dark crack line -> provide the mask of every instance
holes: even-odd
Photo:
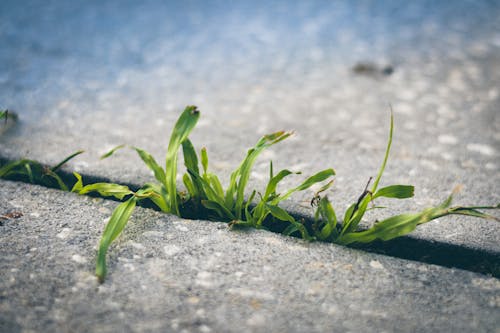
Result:
[[[368,244],[357,244],[346,246],[348,247],[372,253],[382,254],[390,257],[414,261],[427,264],[431,264],[449,268],[455,268],[500,278],[500,252],[496,252],[483,249],[475,248],[430,240],[420,239],[410,235],[404,236],[388,241],[378,241]],[[59,170],[58,173],[70,189],[75,182],[75,178],[72,173],[65,170]],[[107,178],[82,174],[85,183],[106,182],[114,182]],[[195,211],[187,216],[183,215],[182,218],[207,220],[218,221],[213,218]],[[312,220],[311,216],[295,214],[292,211],[290,214],[299,220],[303,220],[305,224],[312,224]],[[138,203],[139,206],[150,209],[159,210],[147,200]],[[140,187],[135,184],[127,183],[119,183],[127,186],[134,191],[138,190]],[[96,197],[100,197],[107,200],[120,201],[116,199],[102,196],[96,193],[92,193],[88,196]],[[32,184],[32,183],[19,177],[8,178],[6,179]],[[9,160],[0,157],[0,163],[3,164],[10,162]],[[34,184],[48,187],[43,184]],[[278,231],[269,230],[269,231],[279,233]]]

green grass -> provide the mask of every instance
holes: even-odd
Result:
[[[6,123],[8,119],[17,120],[18,117],[17,114],[11,111],[7,110],[2,110],[4,111],[0,111],[0,120],[3,120],[5,124]]]
[[[167,150],[165,168],[161,167],[151,155],[141,149],[133,147],[145,164],[153,171],[157,182],[145,184],[138,192],[131,191],[128,187],[118,184],[100,183],[83,186],[81,176],[75,173],[78,181],[72,190],[83,195],[94,190],[105,196],[111,196],[127,200],[116,208],[104,231],[99,248],[96,271],[99,280],[103,281],[106,275],[106,253],[111,243],[122,231],[129,219],[138,201],[149,199],[162,211],[182,216],[188,215],[191,208],[215,220],[228,221],[231,226],[261,228],[279,231],[287,235],[294,235],[309,240],[321,240],[345,245],[353,243],[367,243],[378,239],[387,240],[408,234],[419,225],[440,217],[456,214],[491,219],[497,219],[478,210],[499,209],[499,205],[492,207],[451,207],[452,194],[441,204],[418,213],[397,215],[376,223],[371,228],[364,230],[358,226],[375,199],[382,197],[400,199],[411,198],[414,193],[414,187],[410,185],[393,185],[378,189],[378,185],[387,164],[393,137],[393,118],[391,113],[389,138],[383,162],[371,188],[367,187],[363,193],[344,213],[342,221],[338,220],[334,209],[327,196],[320,195],[332,185],[335,171],[330,168],[320,171],[306,179],[297,186],[282,192],[277,191],[278,184],[285,178],[293,174],[290,170],[281,170],[275,175],[271,161],[269,181],[264,192],[248,190],[247,186],[253,165],[262,151],[288,138],[293,133],[281,131],[263,136],[248,152],[238,167],[231,174],[228,187],[224,189],[218,176],[208,170],[209,161],[207,150],[203,147],[198,155],[189,137],[201,114],[194,106],[188,106],[181,115],[174,127]],[[278,205],[296,192],[305,190],[318,183],[323,184],[311,203],[316,205],[313,224],[309,224],[302,220],[298,220]],[[182,177],[187,193],[178,192],[176,184],[178,163],[177,156],[182,147],[186,171]],[[111,149],[103,158],[109,157],[124,145]]]
[[[49,167],[40,163],[40,162],[28,159],[23,159],[3,164],[0,163],[0,178],[14,180],[18,180],[35,184],[39,184],[47,187],[56,188],[67,191],[69,190],[68,186],[59,173],[62,166],[75,157],[83,153],[83,151],[77,151],[64,159],[55,166],[53,167]]]
[[[117,206],[105,228],[98,248],[96,274],[100,282],[104,281],[106,274],[106,254],[111,244],[120,234],[128,222],[138,202],[148,200],[161,211],[185,217],[199,217],[228,222],[230,226],[260,228],[300,237],[307,240],[318,240],[346,245],[354,243],[368,243],[377,240],[388,240],[408,234],[421,224],[449,215],[464,215],[488,219],[498,219],[481,211],[500,208],[500,206],[451,206],[453,194],[436,207],[431,207],[419,212],[393,216],[376,223],[370,228],[364,229],[359,226],[367,211],[378,207],[374,205],[374,200],[381,197],[399,199],[412,198],[415,188],[411,185],[394,185],[378,188],[380,180],[386,167],[392,143],[394,125],[391,112],[389,136],[383,162],[370,189],[371,178],[362,194],[349,207],[343,215],[342,220],[338,219],[332,204],[324,192],[332,186],[335,171],[330,168],[322,170],[306,178],[295,187],[279,192],[278,185],[284,178],[297,174],[285,169],[275,173],[270,161],[269,180],[264,192],[247,188],[252,168],[256,160],[264,150],[290,137],[293,133],[281,131],[262,136],[247,153],[237,168],[232,172],[225,188],[217,175],[209,171],[209,162],[207,150],[203,147],[198,155],[189,137],[201,115],[195,106],[189,106],[180,114],[171,134],[163,167],[148,152],[136,147],[131,147],[153,173],[155,180],[134,191],[124,185],[104,182],[84,185],[81,175],[75,172],[76,181],[71,190],[82,195],[95,192],[102,196],[113,197],[124,202]],[[49,169],[32,160],[16,161],[0,167],[0,178],[19,176],[33,182],[50,181],[66,191],[68,187],[57,174],[58,168],[82,152],[76,152],[65,159],[55,167]],[[319,183],[320,187],[310,204],[315,208],[314,221],[297,219],[279,206],[281,202],[291,197],[294,193],[306,190]],[[182,179],[187,192],[177,190],[178,156],[181,148],[183,152],[185,172]],[[126,146],[119,145],[101,157],[107,158]],[[8,116],[2,112],[1,117]]]

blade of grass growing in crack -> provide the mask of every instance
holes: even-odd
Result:
[[[247,155],[238,168],[232,173],[229,186],[226,192],[225,201],[225,205],[233,211],[234,211],[237,219],[240,220],[242,216],[242,212],[245,188],[246,188],[252,167],[256,159],[263,150],[289,137],[293,133],[289,132],[280,131],[265,136],[260,139],[255,146],[248,151]]]
[[[179,216],[179,210],[177,196],[176,180],[177,174],[177,164],[178,152],[182,143],[186,140],[198,121],[200,114],[195,106],[187,106],[174,126],[167,151],[165,171],[166,170],[165,186],[168,196],[168,207],[171,212]]]
[[[7,121],[8,115],[8,110],[4,110],[6,111],[0,111],[0,120],[2,119],[6,119],[4,120]]]
[[[450,207],[452,194],[447,200],[437,207],[428,208],[419,213],[411,214],[403,214],[391,217],[376,223],[374,226],[364,231],[352,232],[345,235],[336,240],[340,244],[347,245],[353,243],[368,243],[378,239],[386,241],[398,237],[406,235],[415,230],[418,225],[426,223],[438,218],[450,215],[464,215],[494,220],[499,221],[496,217],[483,213],[472,207]],[[500,207],[498,206],[482,207],[480,209],[497,209]]]
[[[131,149],[135,150],[141,159],[146,165],[153,173],[155,177],[161,184],[166,185],[165,182],[166,177],[165,172],[159,165],[156,161],[153,156],[144,150],[136,147],[129,147]],[[105,159],[113,155],[117,151],[127,147],[127,146],[123,144],[113,148],[109,151],[101,156],[100,159]]]
[[[380,189],[372,195],[372,200],[373,200],[379,197],[402,199],[410,198],[414,196],[414,186],[408,185],[392,185]]]
[[[112,196],[120,200],[121,200],[126,196],[134,193],[126,186],[118,184],[110,183],[95,183],[83,186],[82,178],[80,174],[73,172],[74,176],[77,178],[77,182],[73,185],[72,192],[74,192],[83,195],[92,192],[98,192],[102,196]]]
[[[393,116],[391,111],[391,122],[388,142],[383,162],[371,190],[368,191],[369,181],[364,191],[357,201],[349,207],[344,216],[344,224],[340,225],[333,207],[326,196],[322,198],[318,195],[330,187],[334,181],[323,184],[311,203],[318,206],[311,226],[303,220],[299,221],[278,205],[296,192],[306,190],[312,186],[326,181],[335,175],[334,169],[325,169],[309,177],[299,185],[282,193],[277,192],[278,183],[294,173],[285,169],[274,175],[272,161],[270,165],[270,177],[263,196],[254,189],[246,202],[244,196],[253,165],[261,152],[265,149],[287,138],[292,133],[281,131],[264,136],[251,148],[236,170],[231,175],[228,188],[225,192],[218,177],[208,171],[208,155],[206,149],[202,148],[200,161],[189,137],[199,118],[199,113],[195,106],[188,106],[182,113],[175,125],[169,142],[164,170],[149,153],[141,149],[133,147],[147,166],[153,171],[157,183],[148,183],[135,193],[123,185],[108,183],[91,184],[84,186],[80,175],[75,173],[77,181],[72,190],[81,194],[97,192],[104,196],[112,196],[125,201],[116,208],[104,232],[99,248],[96,273],[102,282],[106,273],[105,259],[107,250],[114,239],[121,233],[139,200],[149,199],[163,211],[180,215],[179,201],[182,209],[190,209],[196,206],[210,210],[232,225],[248,226],[278,230],[287,235],[298,235],[307,240],[316,239],[343,244],[350,244],[356,242],[368,242],[378,239],[386,240],[406,234],[414,230],[418,225],[443,216],[455,214],[497,219],[480,211],[484,209],[498,209],[499,206],[450,207],[452,198],[451,196],[439,206],[427,209],[419,213],[394,216],[377,223],[369,230],[358,230],[358,225],[366,211],[377,207],[368,208],[369,203],[379,197],[402,199],[413,197],[414,187],[410,185],[392,185],[377,189],[380,180],[386,166],[392,142],[393,132]],[[182,178],[189,194],[190,205],[184,205],[184,200],[188,200],[188,195],[177,191],[176,185],[178,152],[182,145],[184,162],[187,171]],[[26,174],[36,174],[36,168],[31,172],[25,161],[17,166]],[[114,148],[102,157],[106,158],[124,145]],[[0,175],[10,170],[0,168]],[[256,204],[252,203],[254,198],[260,198]]]
[[[141,149],[136,147],[132,147],[138,154],[145,164],[152,170],[155,177],[162,185],[166,186],[166,175],[165,171],[156,161],[152,155]]]
[[[117,151],[127,146],[124,143],[113,148],[109,151],[102,155],[101,154],[100,160],[105,159],[111,156]]]
[[[321,240],[326,240],[331,237],[335,239],[338,235],[337,226],[338,221],[333,207],[326,196],[321,198],[318,204],[318,207],[315,216],[315,221],[317,229],[316,232],[316,237]],[[324,222],[324,225],[317,225],[320,219]]]
[[[388,159],[392,143],[393,136],[394,122],[392,108],[391,109],[390,124],[390,128],[388,141],[383,161],[373,185],[371,191],[368,191],[369,181],[367,187],[358,200],[358,201],[349,207],[344,216],[344,222],[341,233],[342,234],[348,233],[356,230],[368,207],[368,205],[373,199],[373,195],[376,191],[380,180],[382,176],[386,166]]]
[[[18,119],[18,115],[16,113],[9,110],[2,110],[4,111],[0,111],[0,120],[4,119],[4,122],[7,123],[7,120],[10,119],[14,121],[15,121]]]
[[[183,181],[191,197],[196,200],[202,200],[206,199],[204,187],[200,179],[193,176],[189,172],[183,175]],[[192,143],[188,138],[182,144],[183,154],[184,158],[184,162],[186,169],[199,176],[198,158],[196,152]],[[208,161],[204,162],[208,164]]]
[[[84,152],[82,151],[77,151],[64,159],[53,167],[47,167],[36,161],[28,159],[23,159],[16,161],[10,162],[0,167],[0,178],[8,178],[26,180],[34,184],[38,184],[50,187],[55,187],[65,191],[67,191],[68,187],[58,173],[57,173],[61,167],[69,161]]]
[[[56,172],[64,165],[77,156],[85,152],[83,150],[79,150],[72,154],[67,157],[50,169],[52,170],[50,171]]]
[[[335,175],[335,171],[331,168],[321,171],[308,178],[302,183],[298,186],[294,188],[287,191],[283,196],[279,196],[273,200],[273,203],[277,203],[284,200],[288,199],[291,195],[297,192],[305,190],[318,183],[322,182],[331,177]]]
[[[99,246],[96,265],[96,274],[100,282],[103,282],[107,272],[106,265],[106,254],[110,245],[113,241],[121,232],[123,230],[135,208],[137,201],[136,197],[132,197],[119,205],[114,211],[104,230]]]

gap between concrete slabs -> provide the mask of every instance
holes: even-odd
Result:
[[[31,3],[29,8],[15,2],[1,1],[0,17],[5,26],[0,53],[0,101],[20,113],[19,124],[0,138],[0,156],[12,160],[26,156],[51,165],[78,149],[88,150],[70,166],[86,175],[137,184],[152,179],[135,155],[123,152],[108,161],[100,162],[97,157],[113,146],[124,143],[145,148],[162,162],[170,128],[185,104],[197,104],[203,115],[191,138],[196,147],[207,146],[213,171],[226,179],[251,145],[263,134],[282,129],[296,131],[296,137],[266,152],[254,169],[253,182],[258,190],[267,177],[269,158],[274,161],[276,169],[291,168],[308,173],[330,167],[335,168],[338,175],[330,196],[339,212],[358,197],[369,176],[374,176],[380,164],[387,135],[388,101],[393,105],[396,121],[393,149],[382,185],[408,183],[416,185],[416,199],[393,203],[396,212],[419,210],[443,200],[457,184],[464,184],[464,190],[459,203],[493,205],[500,202],[498,162],[499,103],[498,78],[495,71],[498,61],[497,30],[494,23],[500,12],[500,6],[494,2],[435,3],[431,10],[425,2],[403,7],[399,2],[366,3],[353,1],[329,3],[312,1],[305,4],[282,1],[227,4],[230,10],[201,1],[187,4],[152,1],[139,6],[111,0],[103,8],[92,3]],[[411,235],[428,243],[436,242],[493,253],[500,253],[500,224],[487,221],[453,217],[428,223]],[[369,77],[357,74],[351,68],[360,61],[394,65],[395,72],[389,77]],[[310,215],[300,204],[310,202],[312,191],[296,196],[285,208]],[[283,185],[296,185],[296,179]]]
[[[500,283],[497,279],[469,272],[397,259],[324,243],[309,243],[292,238],[257,230],[242,232],[230,231],[224,223],[186,220],[139,207],[127,228],[109,253],[110,274],[106,282],[100,286],[93,275],[95,248],[105,222],[116,203],[98,198],[85,197],[32,185],[0,180],[0,211],[22,211],[22,217],[5,220],[0,228],[0,267],[3,277],[0,281],[0,329],[7,332],[48,331],[151,332],[155,331],[228,332],[301,332],[388,331],[417,332],[496,331],[500,324],[498,315]]]
[[[488,275],[496,277],[500,277],[500,253],[491,250],[487,248],[461,246],[443,242],[428,240],[424,238],[416,238],[411,235],[407,235],[390,241],[378,241],[367,244],[353,244],[348,247],[350,247],[403,259],[418,261],[424,263],[433,264],[451,268],[457,268]],[[70,189],[75,180],[73,175],[67,172],[61,171],[60,176]],[[291,214],[298,220],[310,220],[311,216],[293,212],[294,206],[291,206]],[[87,183],[107,182],[110,180],[94,177],[83,176]],[[137,205],[148,208],[158,210],[155,206],[147,202],[141,201]],[[138,190],[141,186],[134,184],[123,184],[134,190]],[[204,219],[205,217],[197,216],[195,211],[192,218]],[[100,197],[100,194],[90,193],[90,197]],[[0,162],[7,164],[9,161],[0,158]],[[101,197],[110,200],[115,200],[117,199],[106,197]]]

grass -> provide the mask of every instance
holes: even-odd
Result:
[[[68,186],[64,180],[63,180],[58,172],[64,164],[79,155],[83,153],[83,151],[78,151],[70,155],[53,167],[49,167],[40,163],[40,162],[28,159],[23,159],[3,164],[0,163],[0,178],[14,180],[18,180],[35,184],[39,184],[47,187],[56,188],[67,191],[69,190]]]
[[[18,117],[17,114],[11,111],[7,110],[2,110],[4,111],[0,111],[0,120],[3,120],[6,125],[8,119],[17,120]]]
[[[5,163],[3,165],[0,161],[0,178],[6,179],[17,180],[38,184],[48,187],[61,189],[67,191],[69,190],[68,186],[58,173],[61,168],[70,160],[83,153],[83,151],[77,151],[64,159],[55,166],[51,167],[44,165],[37,161],[26,159]],[[0,120],[3,120],[6,124],[8,119],[17,120],[17,114],[8,110],[0,111]]]
[[[293,133],[281,131],[263,136],[247,153],[240,164],[230,175],[228,186],[224,189],[218,176],[210,172],[208,154],[204,147],[198,155],[189,137],[201,114],[195,106],[187,106],[178,119],[169,140],[164,166],[160,165],[148,152],[136,147],[127,147],[135,150],[147,167],[153,172],[155,181],[143,185],[139,190],[135,191],[124,185],[104,182],[84,185],[81,175],[74,172],[76,179],[71,191],[81,194],[96,192],[102,196],[113,197],[123,202],[116,207],[104,230],[97,253],[96,272],[99,281],[104,281],[106,274],[106,254],[111,244],[120,234],[128,222],[138,202],[148,200],[161,211],[185,217],[203,216],[210,219],[227,222],[234,227],[249,227],[266,229],[311,240],[318,240],[346,245],[354,243],[368,243],[378,240],[388,240],[408,234],[421,224],[449,215],[462,215],[499,220],[481,211],[500,208],[500,206],[451,206],[454,192],[437,207],[431,207],[419,212],[393,216],[376,223],[370,228],[364,229],[359,226],[366,212],[375,208],[374,200],[381,197],[399,199],[412,198],[415,188],[411,185],[392,185],[378,189],[379,183],[387,164],[392,142],[394,124],[391,112],[389,136],[383,162],[370,189],[371,179],[362,193],[343,214],[342,221],[338,218],[331,202],[323,193],[332,186],[335,171],[330,168],[322,170],[308,177],[296,186],[278,193],[278,185],[286,177],[297,174],[285,169],[275,173],[270,161],[269,180],[264,192],[247,189],[252,168],[256,160],[264,150],[290,137]],[[28,160],[13,162],[0,167],[0,178],[19,176],[26,178],[33,182],[50,180],[66,191],[68,188],[57,174],[57,170],[68,161],[78,155],[81,151],[69,156],[55,167],[47,168],[36,162]],[[281,202],[291,197],[294,193],[308,189],[317,184],[321,185],[310,204],[315,208],[314,221],[298,220],[279,206]],[[177,190],[178,156],[181,148],[183,152],[185,170],[182,179],[187,192]],[[101,157],[107,158],[126,146],[119,145]]]
[[[187,206],[198,211],[203,211],[214,219],[230,222],[231,226],[260,228],[277,230],[287,235],[294,235],[309,240],[321,240],[345,245],[353,243],[367,243],[378,239],[387,240],[408,234],[419,225],[440,217],[456,214],[472,216],[489,219],[496,218],[480,211],[499,208],[499,206],[485,207],[451,207],[453,193],[441,204],[418,213],[397,215],[386,219],[365,230],[359,228],[359,224],[375,199],[381,197],[403,199],[413,197],[414,187],[410,185],[393,185],[378,189],[378,185],[386,166],[392,142],[393,130],[393,118],[391,113],[390,133],[383,162],[370,190],[366,189],[358,199],[348,208],[340,222],[328,197],[320,195],[331,186],[335,171],[331,168],[320,171],[306,179],[297,186],[280,193],[277,192],[277,186],[284,178],[293,174],[290,170],[281,170],[275,175],[271,161],[269,181],[264,192],[248,191],[247,185],[254,162],[262,151],[288,138],[293,133],[281,131],[265,135],[249,150],[241,163],[231,174],[228,187],[224,189],[219,178],[208,170],[208,153],[203,147],[198,155],[189,137],[201,114],[194,106],[188,106],[181,115],[174,127],[167,150],[165,168],[161,167],[151,155],[141,149],[133,147],[145,164],[153,171],[157,182],[145,184],[138,192],[131,191],[128,187],[118,184],[100,183],[83,186],[81,176],[75,173],[78,180],[72,191],[82,194],[95,191],[104,196],[113,196],[121,200],[126,197],[126,201],[116,208],[104,231],[99,248],[96,271],[99,280],[103,281],[106,275],[106,253],[111,243],[122,231],[130,217],[138,201],[149,199],[162,211],[182,216],[190,213],[182,209]],[[318,183],[323,184],[312,202],[316,207],[314,222],[309,224],[295,218],[278,205],[296,192],[305,190]],[[177,156],[182,147],[186,172],[182,178],[188,193],[179,192],[176,185],[177,171]],[[125,146],[118,146],[102,157],[106,158]]]

